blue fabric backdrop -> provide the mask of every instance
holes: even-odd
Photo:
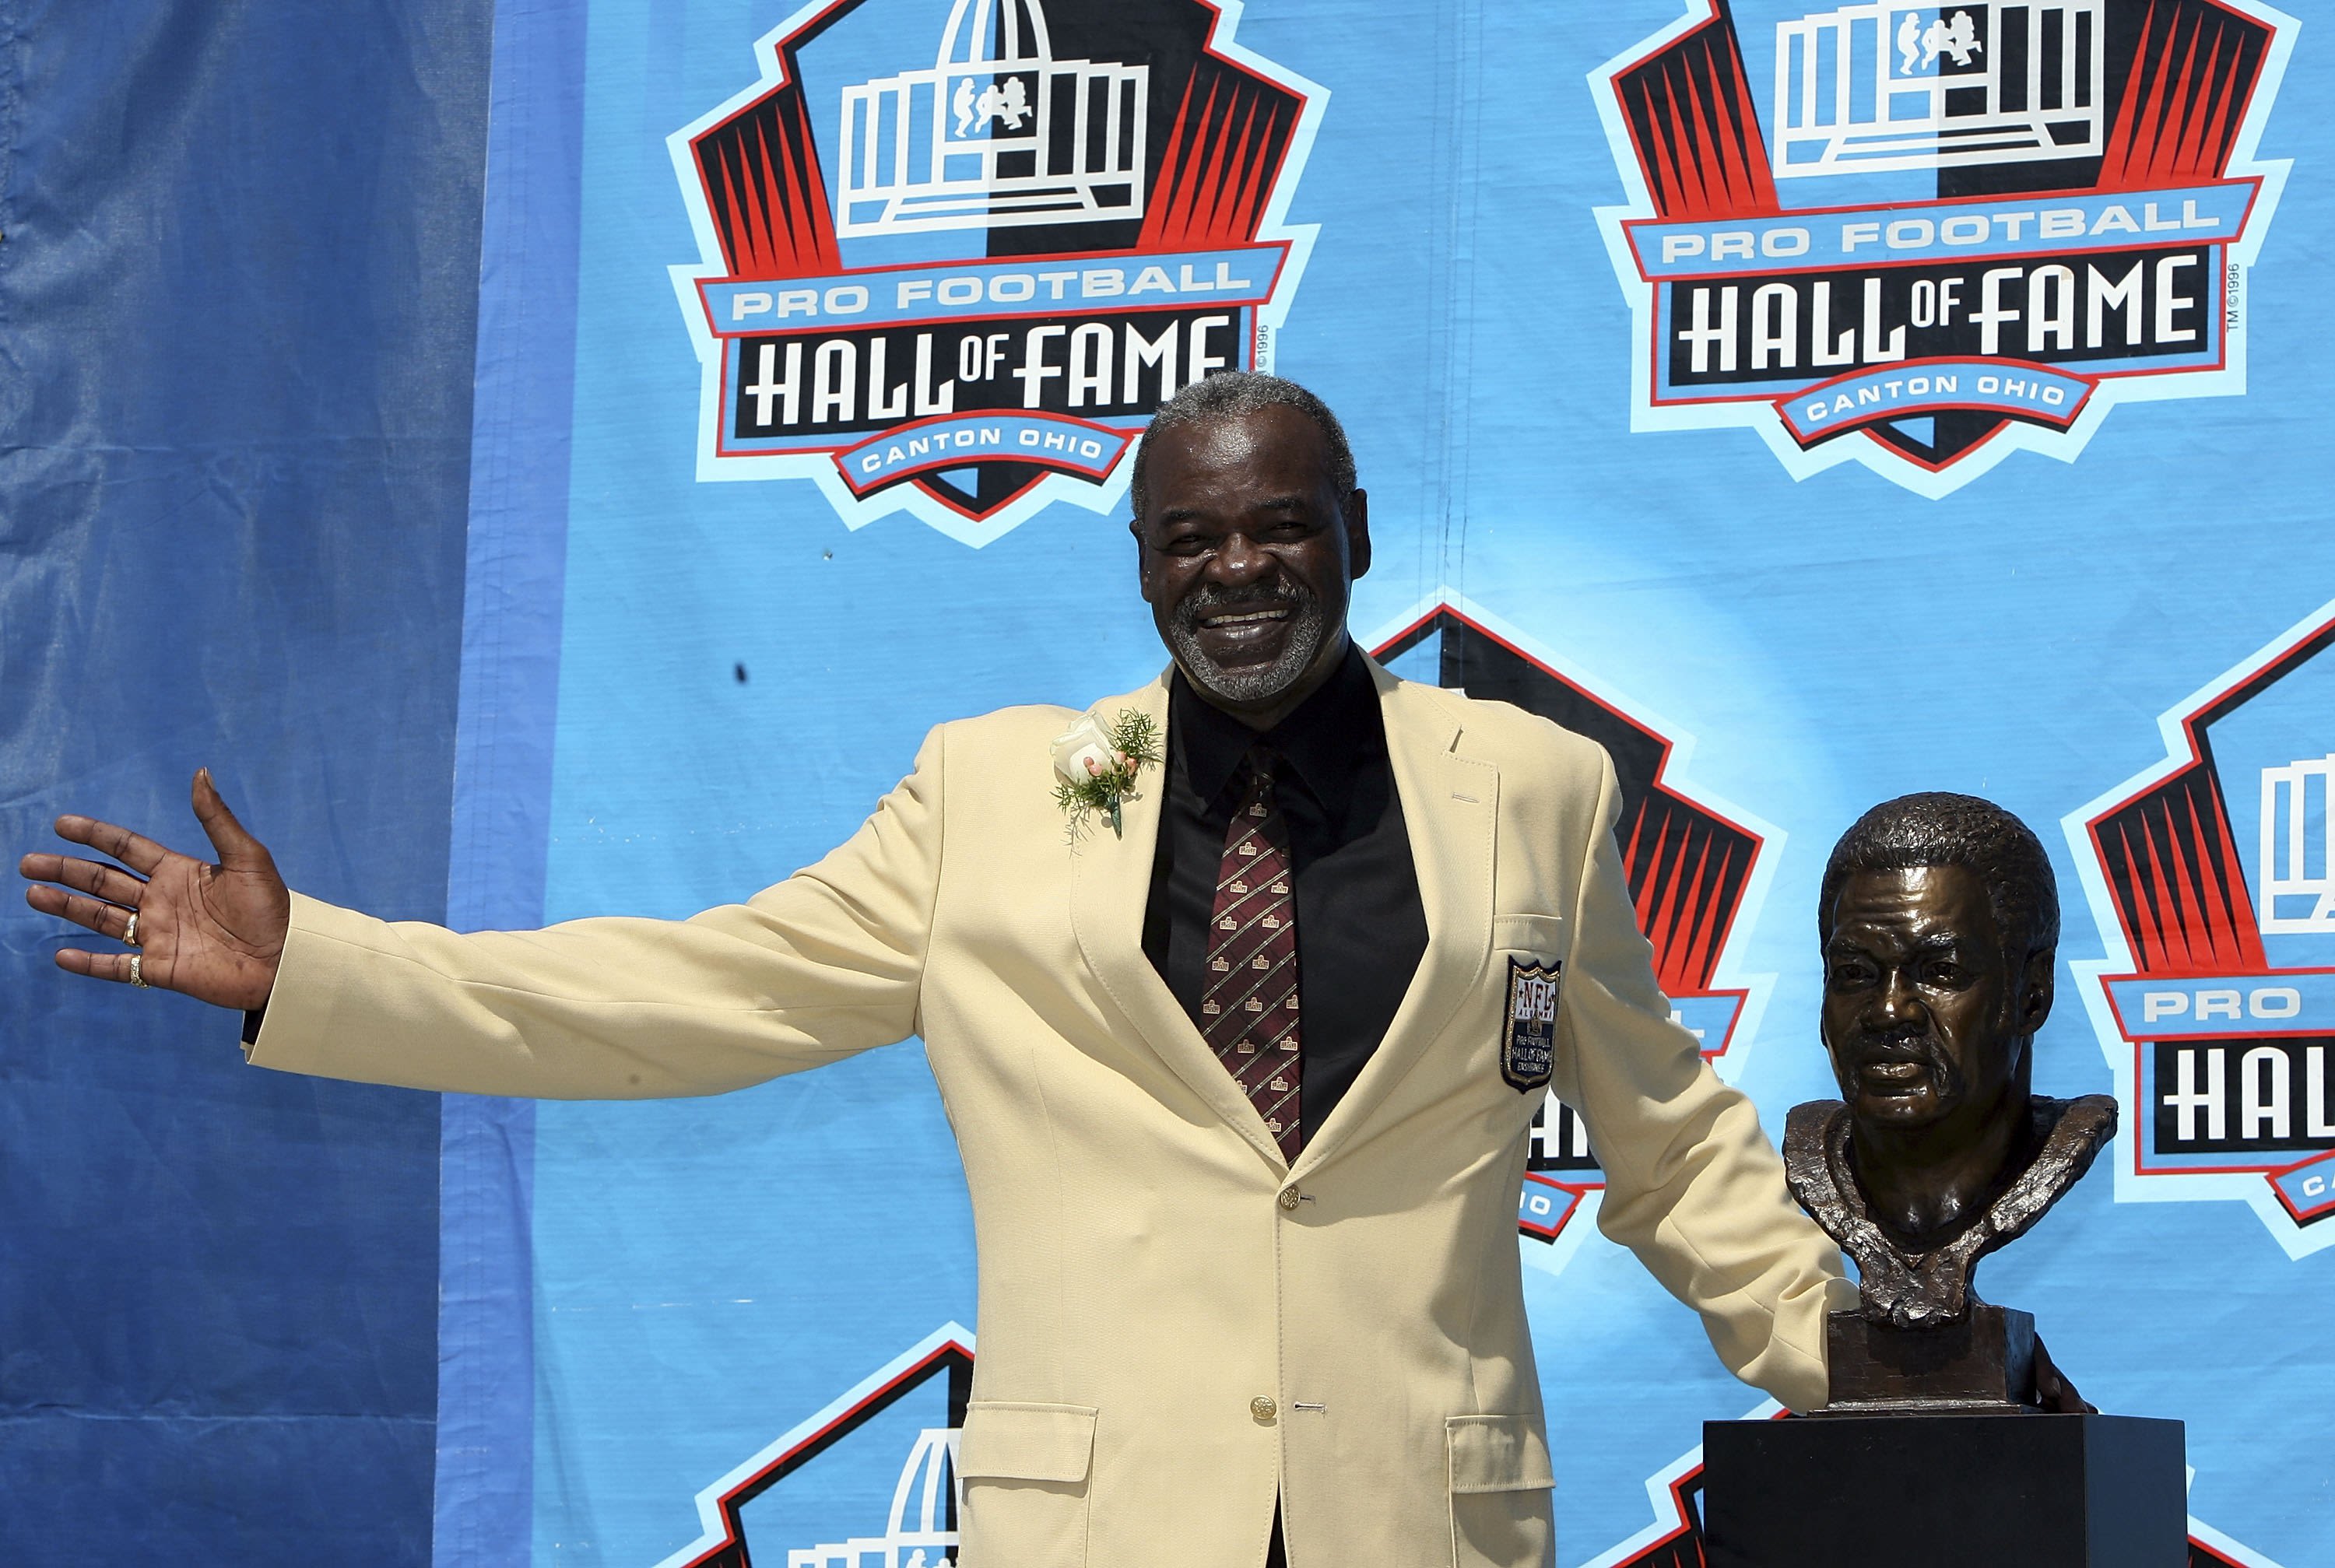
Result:
[[[443,916],[460,646],[489,41],[482,6],[431,0],[312,7],[9,2],[0,22],[0,837],[14,851],[53,845],[47,823],[67,808],[146,825],[194,850],[187,780],[200,764],[310,888],[406,916]],[[237,1061],[235,1021],[180,999],[73,982],[51,966],[62,934],[12,898],[0,918],[0,1559],[11,1563],[427,1563],[434,1440],[438,1108],[435,1097],[251,1072]]]

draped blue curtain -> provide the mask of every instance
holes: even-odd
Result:
[[[53,844],[47,824],[66,808],[148,827],[190,852],[203,843],[185,805],[189,775],[204,763],[299,887],[399,916],[442,918],[446,900],[490,18],[488,0],[338,0],[332,5],[148,0],[4,0],[0,25],[0,838],[13,852]],[[176,996],[91,984],[53,968],[62,934],[12,898],[0,908],[0,1562],[413,1564],[429,1561],[435,1420],[439,1110],[436,1097],[251,1071],[239,1063],[234,1019]]]

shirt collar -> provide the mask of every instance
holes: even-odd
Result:
[[[1187,780],[1201,802],[1213,804],[1232,781],[1253,746],[1262,744],[1277,753],[1301,783],[1334,815],[1343,810],[1357,771],[1374,750],[1384,751],[1384,728],[1376,690],[1362,653],[1350,642],[1344,657],[1324,683],[1273,729],[1259,733],[1205,700],[1178,667],[1172,677],[1169,717],[1171,749],[1180,756]]]

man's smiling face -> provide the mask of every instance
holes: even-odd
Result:
[[[1821,1028],[1842,1091],[1859,1122],[1904,1132],[1952,1119],[1978,1123],[1992,1118],[2013,1085],[2031,1035],[2049,1001],[2011,961],[1979,874],[1966,866],[1948,865],[1901,870],[1852,872],[1839,886],[1825,953],[1826,983]]]
[[[1332,479],[1328,441],[1313,421],[1293,407],[1273,405],[1174,425],[1156,434],[1146,458],[1147,508],[1132,525],[1141,548],[1141,586],[1161,636],[1185,674],[1213,703],[1264,728],[1319,683],[1342,655],[1350,585],[1370,564],[1365,496],[1358,489],[1341,497]]]

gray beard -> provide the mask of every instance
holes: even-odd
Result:
[[[1300,682],[1330,637],[1331,627],[1320,598],[1294,584],[1266,598],[1227,594],[1203,584],[1176,606],[1168,634],[1170,648],[1186,674],[1206,692],[1226,702],[1240,704],[1268,703],[1283,696]],[[1230,609],[1260,609],[1286,605],[1293,611],[1281,654],[1268,664],[1226,669],[1217,664],[1204,653],[1198,637],[1200,622],[1209,615]]]

